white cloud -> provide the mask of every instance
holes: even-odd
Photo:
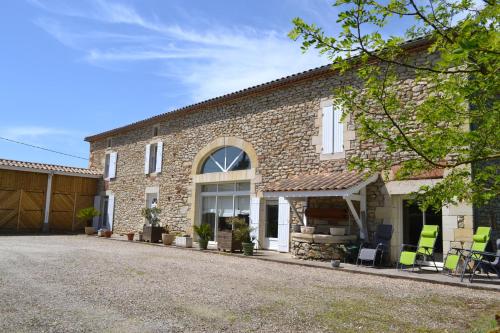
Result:
[[[81,136],[76,132],[64,129],[54,128],[39,126],[15,126],[9,127],[0,128],[0,135],[9,139],[17,140],[25,138],[36,138],[52,136]]]
[[[78,8],[69,8],[65,6],[58,6],[59,2],[42,3],[30,0],[54,17],[50,18],[39,18],[36,23],[64,45],[82,51],[82,59],[93,65],[105,68],[115,68],[131,62],[156,62],[155,74],[167,77],[188,89],[192,101],[198,101],[234,91],[324,64],[328,61],[311,52],[302,55],[298,44],[288,39],[286,31],[260,30],[247,27],[225,27],[215,24],[203,26],[181,26],[175,23],[167,23],[141,15],[132,7],[122,4],[99,0],[87,2]],[[77,17],[89,21],[93,30],[65,22],[65,16]],[[125,24],[127,29],[122,29]]]

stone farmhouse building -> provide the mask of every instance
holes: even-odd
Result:
[[[257,238],[259,247],[284,252],[291,252],[301,257],[327,259],[339,239],[344,241],[372,235],[379,223],[392,224],[394,232],[391,243],[391,258],[397,260],[401,243],[416,243],[423,223],[440,225],[438,252],[445,254],[451,245],[463,245],[473,234],[473,207],[465,204],[443,208],[441,212],[423,212],[406,200],[408,194],[424,184],[434,184],[444,175],[440,171],[403,181],[385,181],[378,175],[367,176],[346,170],[349,157],[385,158],[380,145],[363,143],[356,135],[356,119],[339,120],[342,111],[334,102],[331,88],[356,80],[352,73],[339,74],[331,70],[330,66],[324,66],[182,108],[85,138],[90,144],[90,167],[104,172],[94,206],[107,213],[95,221],[96,226],[109,226],[117,233],[141,230],[145,222],[140,210],[156,200],[161,209],[160,220],[172,230],[192,234],[193,224],[209,223],[216,234],[224,218],[241,215],[247,216]],[[403,80],[401,87],[409,100],[422,98],[425,88],[414,84],[414,73],[401,68]],[[406,44],[407,51],[423,58],[427,40],[415,40]],[[316,227],[316,234],[307,236],[293,232],[295,223]],[[344,226],[348,234],[334,239],[329,233],[329,227]]]

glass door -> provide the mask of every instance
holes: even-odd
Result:
[[[242,183],[232,183],[206,184],[201,186],[201,201],[200,224],[209,224],[212,230],[212,236],[211,241],[217,240],[217,232],[222,227],[226,228],[231,226],[227,224],[228,218],[236,216],[244,217],[248,221],[250,209],[250,185],[248,182]]]
[[[103,196],[105,197],[102,197],[101,207],[102,207],[101,213],[99,221],[99,229],[108,228],[109,223],[108,222],[108,204],[109,200],[108,196]]]
[[[266,200],[265,219],[265,240],[266,248],[272,250],[278,250],[278,201],[276,200]]]

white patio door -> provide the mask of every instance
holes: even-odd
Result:
[[[278,252],[289,252],[290,220],[290,205],[288,201],[283,197],[279,197],[278,204]]]
[[[278,200],[266,200],[265,207],[265,230],[264,228],[265,236],[265,245],[266,249],[273,250],[278,250],[279,220],[279,207]]]

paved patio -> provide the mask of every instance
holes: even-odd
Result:
[[[306,264],[299,266],[273,261],[273,257],[282,260],[285,256],[261,251],[255,258],[243,258],[239,255],[222,255],[199,251],[83,236],[52,236],[0,236],[0,332],[281,332],[444,332],[483,332],[495,326],[494,316],[500,309],[500,302],[497,292],[474,289],[347,272],[347,268],[338,270]]]

